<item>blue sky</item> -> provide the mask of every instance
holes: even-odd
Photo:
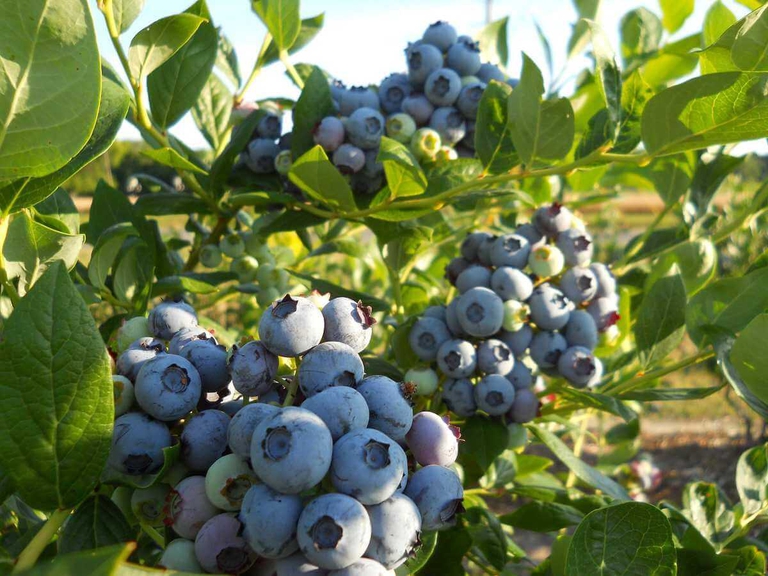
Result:
[[[472,34],[484,26],[485,0],[301,0],[301,11],[303,18],[325,11],[325,27],[309,46],[294,56],[293,61],[316,64],[345,81],[348,85],[377,83],[389,73],[405,69],[403,51],[408,42],[419,38],[429,23],[439,19],[451,22],[461,34]],[[565,62],[566,46],[576,15],[570,0],[493,0],[493,19],[509,15],[510,73],[519,70],[521,50],[527,52],[546,73],[544,53],[536,32],[535,23],[540,25],[551,44],[556,73]],[[243,77],[248,75],[262,41],[265,30],[250,8],[250,0],[207,0],[214,23],[222,28],[236,48]],[[286,77],[279,62],[263,71],[247,95],[250,100],[277,96],[298,97],[298,91]],[[598,18],[614,44],[618,48],[618,27],[621,16],[634,7],[645,6],[659,14],[658,0],[605,0]],[[184,10],[194,0],[146,0],[146,6],[136,22],[121,38],[126,49],[133,35],[143,27],[164,16]],[[172,129],[173,133],[194,147],[206,146],[188,114]],[[699,31],[706,12],[715,0],[697,0],[694,13],[676,37]],[[110,43],[101,14],[93,7],[102,54],[118,69],[119,61]],[[739,145],[741,151],[752,150],[768,153],[768,146],[763,139],[759,144]],[[139,139],[137,131],[126,123],[118,137],[125,139]],[[723,1],[739,18],[748,11],[732,0]],[[577,61],[570,63],[570,72],[575,74],[587,61]]]

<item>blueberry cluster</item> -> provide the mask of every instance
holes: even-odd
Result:
[[[480,100],[487,85],[491,80],[514,83],[497,65],[482,62],[478,43],[468,36],[459,36],[453,26],[444,22],[436,22],[428,27],[421,39],[408,45],[405,52],[408,73],[393,73],[382,80],[378,87],[347,87],[339,80],[332,81],[331,93],[338,115],[324,117],[314,128],[314,141],[325,150],[339,171],[349,176],[354,190],[362,194],[371,194],[380,190],[384,183],[383,166],[376,160],[381,137],[385,135],[406,145],[421,163],[441,162],[474,155],[474,139],[475,123]],[[279,112],[272,110],[260,123],[252,140],[242,156],[243,162],[257,175],[274,171],[285,175],[291,166],[290,134],[283,135],[278,142],[280,122]]]
[[[537,209],[532,222],[519,225],[514,232],[498,236],[483,232],[470,233],[461,245],[461,256],[452,260],[446,268],[446,277],[460,294],[449,305],[429,307],[415,323],[409,335],[411,348],[422,361],[435,364],[446,379],[443,384],[442,399],[450,410],[460,416],[472,416],[478,409],[492,416],[506,415],[513,422],[527,422],[535,417],[538,407],[537,397],[532,390],[537,372],[550,377],[562,377],[578,389],[596,385],[603,375],[602,363],[593,353],[602,334],[609,336],[618,329],[615,325],[619,317],[615,278],[604,264],[592,262],[593,241],[583,224],[564,206],[554,204]],[[405,376],[431,390],[437,390],[438,377],[432,368],[417,368]]]
[[[147,318],[132,319],[121,328],[118,342],[140,334],[118,357],[115,384],[116,420],[107,469],[118,477],[151,475],[163,470],[164,450],[179,441],[181,457],[152,487],[140,489],[117,488],[112,499],[135,520],[151,526],[168,528],[176,537],[163,552],[159,565],[180,571],[240,574],[256,566],[254,573],[275,574],[321,573],[354,576],[389,575],[418,550],[421,532],[445,529],[456,524],[456,514],[462,511],[463,487],[452,466],[458,454],[458,430],[434,412],[413,413],[409,386],[380,375],[366,375],[360,354],[369,344],[374,321],[369,308],[348,298],[323,299],[316,294],[310,297],[287,296],[273,302],[263,314],[258,327],[259,338],[227,351],[212,334],[199,326],[194,308],[183,302],[165,302],[152,309]],[[223,402],[232,389],[241,397]],[[295,372],[283,370],[290,361],[297,366]]]

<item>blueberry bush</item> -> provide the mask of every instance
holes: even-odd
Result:
[[[768,136],[768,4],[741,0],[737,15],[718,0],[709,6],[701,33],[678,35],[695,2],[661,0],[659,15],[643,7],[628,11],[620,21],[620,46],[613,46],[597,21],[599,0],[579,0],[568,48],[569,69],[553,71],[550,45],[541,33],[548,71],[523,52],[520,78],[509,77],[508,16],[472,33],[438,20],[404,49],[403,66],[374,86],[347,86],[331,72],[294,58],[322,30],[324,15],[301,15],[299,0],[253,0],[250,13],[267,28],[252,70],[245,76],[225,32],[217,27],[204,0],[134,32],[145,0],[0,0],[0,323],[0,573],[33,575],[174,573],[386,575],[762,575],[767,568],[768,444],[751,447],[737,461],[735,503],[714,483],[686,485],[681,502],[646,503],[640,490],[658,481],[658,470],[637,455],[640,424],[646,402],[694,402],[728,386],[758,417],[768,420],[768,237],[768,181],[738,199],[717,192],[742,161],[732,146]],[[124,120],[136,126],[148,146],[143,153],[175,178],[137,174],[119,186],[99,181],[85,222],[66,190],[68,179],[109,150]],[[622,196],[628,187],[653,190],[664,208],[639,235],[611,243],[603,229],[588,230],[585,209]],[[301,96],[248,102],[248,92],[267,66],[283,66]],[[714,386],[669,388],[661,378],[696,365],[708,366],[719,378]],[[535,563],[517,541],[525,530],[555,535],[550,557]],[[194,150],[168,130],[189,112],[209,148]],[[102,18],[121,65],[115,70],[100,58],[94,28]],[[589,442],[602,449],[596,466],[581,458]],[[585,53],[591,65],[570,78],[573,64]],[[595,415],[614,424],[608,431],[589,428]]]

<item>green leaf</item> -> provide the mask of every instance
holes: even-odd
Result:
[[[183,46],[189,41],[201,25],[206,19],[190,14],[183,13],[160,19],[140,31],[131,41],[128,56],[130,72],[133,77],[140,81],[167,61]]]
[[[326,116],[335,114],[335,108],[326,77],[319,68],[315,68],[306,81],[304,87],[293,111],[293,121],[294,129],[291,144],[291,151],[294,158],[298,158],[315,146],[312,134],[313,127]]]
[[[662,21],[665,29],[671,33],[675,32],[681,28],[687,18],[693,13],[694,5],[694,0],[658,0],[662,11]]]
[[[0,466],[12,478],[20,496],[32,507],[44,510],[64,509],[76,506],[92,491],[107,460],[114,416],[110,361],[97,327],[62,264],[53,265],[26,296],[20,300],[4,328],[4,339],[0,346]]]
[[[735,526],[735,517],[726,496],[716,484],[703,482],[695,482],[685,487],[682,497],[685,509],[685,514],[692,524],[718,551],[723,548],[726,541],[733,531]]]
[[[297,52],[308,44],[319,33],[323,26],[324,22],[324,14],[322,13],[312,17],[301,20],[301,28],[298,36],[291,46],[287,52],[291,55]],[[259,63],[264,67],[279,60],[279,51],[274,42],[271,41],[261,57]]]
[[[768,5],[764,5],[744,18],[744,22],[736,35],[731,51],[731,59],[737,67],[746,71],[768,71]]]
[[[255,110],[233,130],[232,136],[229,142],[221,154],[216,158],[211,167],[210,174],[210,188],[218,195],[222,195],[226,187],[227,180],[231,174],[235,161],[239,155],[245,148],[250,141],[252,135],[258,124],[265,114],[264,110]]]
[[[472,538],[473,546],[490,565],[499,570],[503,569],[507,561],[507,539],[497,517],[485,507],[474,506],[467,509],[464,515],[466,522],[466,528]]]
[[[174,294],[183,292],[187,292],[195,294],[211,294],[219,291],[219,288],[209,283],[185,276],[168,276],[157,281],[152,288],[152,298],[168,294]]]
[[[129,237],[135,237],[139,235],[134,227],[128,223],[118,223],[104,231],[99,237],[92,254],[88,269],[89,282],[95,287],[101,289],[106,289],[106,280],[109,270],[112,266],[125,240]]]
[[[89,139],[97,118],[101,80],[99,56],[91,14],[86,0],[62,0],[52,7],[45,1],[9,0],[0,4],[0,51],[4,63],[0,70],[0,180],[14,179],[32,176],[40,177],[60,169],[80,151]]]
[[[709,46],[715,43],[726,30],[736,22],[736,17],[720,0],[716,0],[708,10],[705,16],[703,29],[702,33],[704,46]]]
[[[122,512],[108,497],[101,495],[95,495],[90,497],[78,507],[74,514],[68,519],[62,531],[58,541],[59,553],[64,554],[103,547],[124,542],[133,539],[135,535]]]
[[[287,50],[292,47],[299,35],[301,27],[301,23],[299,7],[299,0],[252,0],[253,9],[267,28],[278,51]]]
[[[509,125],[508,107],[507,103],[512,90],[509,84],[492,81],[484,91],[478,108],[475,138],[475,150],[487,172],[494,174],[499,174],[509,170],[519,163],[518,155],[515,150]]]
[[[565,575],[570,576],[589,574],[594,576],[620,574],[628,576],[674,576],[676,572],[676,556],[670,523],[663,513],[652,505],[638,502],[626,502],[594,511],[587,515],[575,531],[568,550]]]
[[[112,144],[127,112],[130,98],[122,87],[105,77],[102,83],[102,96],[95,127],[84,147],[73,158],[57,171],[41,177],[30,177],[12,181],[4,185],[0,182],[0,211],[7,213],[34,205],[43,200],[82,168],[105,152]]]
[[[675,42],[668,43],[663,46],[653,55],[645,61],[640,70],[645,80],[655,88],[662,88],[672,81],[687,76],[696,68],[698,61],[696,54],[691,51],[700,48],[700,33],[694,33]]]
[[[463,452],[470,458],[475,461],[484,473],[498,456],[507,449],[508,433],[506,427],[501,422],[482,416],[473,416],[467,420],[462,428]]]
[[[622,18],[620,26],[621,34],[621,55],[626,66],[636,59],[648,55],[656,51],[659,47],[663,31],[661,20],[652,12],[645,8],[639,8],[629,12]]]
[[[640,362],[646,370],[650,367],[655,365],[679,345],[685,333],[685,318],[686,294],[685,285],[677,267],[673,267],[672,275],[666,276],[657,280],[646,294],[638,311],[634,331]]]
[[[683,243],[675,248],[669,258],[679,266],[688,296],[692,296],[702,289],[716,276],[718,258],[716,246],[708,239],[702,239]]]
[[[153,119],[163,129],[173,126],[196,102],[212,71],[218,52],[218,34],[211,22],[203,22],[188,41],[174,54],[147,77],[147,90]],[[198,8],[196,3],[186,13],[204,8],[204,4]],[[192,14],[200,16],[204,14]]]
[[[681,155],[664,157],[653,161],[647,169],[650,178],[657,192],[667,206],[678,201],[683,194],[688,190],[693,177],[693,168],[683,153]]]
[[[220,29],[217,31],[218,39],[217,43],[218,47],[215,65],[224,76],[227,79],[236,87],[240,87],[242,80],[240,75],[237,54],[232,44]]]
[[[165,147],[157,149],[151,149],[143,150],[142,154],[152,159],[161,164],[182,170],[194,172],[200,174],[207,174],[206,172],[185,158],[175,150],[169,147]]]
[[[287,271],[295,277],[310,283],[310,288],[323,293],[329,292],[333,297],[337,297],[341,296],[350,298],[356,301],[360,300],[366,305],[371,306],[374,311],[387,310],[390,308],[390,304],[383,300],[369,294],[362,292],[345,288],[333,283],[313,277],[313,276],[288,269]]]
[[[484,61],[499,64],[505,67],[508,65],[509,57],[508,40],[508,25],[509,17],[507,16],[486,25],[476,36]]]
[[[436,549],[438,537],[438,532],[423,532],[421,535],[421,545],[417,550],[414,556],[410,557],[404,564],[397,568],[395,572],[397,576],[409,576],[413,574],[417,574],[420,569],[426,564]]]
[[[18,290],[21,295],[25,294],[55,261],[62,261],[68,270],[74,267],[85,240],[85,236],[78,234],[66,234],[34,221],[28,214],[23,213],[14,217],[8,229],[8,236],[2,248],[8,278],[19,278]]]
[[[631,391],[620,394],[618,398],[624,400],[633,400],[642,402],[663,401],[685,401],[705,398],[721,390],[723,386],[711,386],[713,387],[693,388],[671,388]]]
[[[356,209],[353,193],[344,177],[329,160],[324,150],[318,145],[313,148],[294,161],[289,172],[290,180],[311,197],[330,206],[341,209],[351,211]]]
[[[136,19],[141,12],[144,6],[146,0],[112,0],[112,15],[119,33],[125,32]]]
[[[598,13],[601,5],[601,0],[573,0],[574,6],[578,15],[578,19],[576,23],[573,27],[573,31],[568,43],[568,47],[567,51],[568,59],[581,52],[586,48],[589,40],[588,36],[589,28],[586,20],[597,20]]]
[[[457,526],[440,532],[436,548],[429,560],[419,573],[425,576],[435,575],[446,576],[466,576],[462,562],[464,555],[472,547],[472,538],[464,526]]]
[[[93,198],[88,222],[86,226],[87,242],[95,246],[99,238],[104,231],[114,225],[123,222],[131,222],[133,215],[133,206],[128,200],[123,193],[100,180],[97,185]]]
[[[47,562],[40,561],[34,568],[23,572],[24,576],[97,576],[114,575],[122,564],[136,547],[135,543],[124,543],[87,551],[77,552],[56,557],[52,560]],[[177,576],[184,576],[180,572]]]
[[[577,457],[565,443],[552,432],[539,426],[529,425],[528,429],[543,443],[552,451],[554,455],[574,473],[580,480],[617,500],[630,500],[629,496],[621,486],[587,464]]]
[[[568,387],[569,388],[563,388],[560,392],[561,397],[586,408],[587,407],[610,413],[618,416],[628,423],[637,420],[637,414],[626,406],[620,401],[613,397],[594,392],[589,392]]]
[[[118,299],[124,302],[133,302],[137,308],[142,307],[144,302],[149,296],[149,289],[152,282],[155,262],[150,249],[144,241],[137,239],[129,239],[114,267],[113,278],[113,292]]]
[[[741,331],[734,344],[730,354],[730,358],[741,379],[750,391],[762,401],[768,403],[768,358],[765,353],[764,343],[768,341],[768,313],[764,313],[757,316]]]
[[[551,532],[579,524],[584,517],[583,513],[573,507],[553,502],[531,501],[510,513],[502,515],[499,519],[501,523],[525,530],[537,532]]]
[[[744,546],[735,551],[739,559],[734,571],[733,576],[763,576],[766,572],[766,557],[764,552],[760,551],[754,546]]]
[[[400,197],[420,195],[427,189],[426,177],[419,164],[407,147],[393,139],[382,137],[377,160],[383,164],[387,182],[390,190],[392,199]]]
[[[721,153],[709,162],[698,161],[691,185],[691,190],[687,200],[692,203],[696,215],[702,216],[709,212],[711,203],[717,191],[727,176],[739,167],[744,162],[744,157],[736,157]]]
[[[764,290],[768,282],[768,267],[762,267],[738,278],[723,278],[704,288],[689,301],[686,310],[686,322],[689,334],[694,343],[701,347],[707,342],[712,340],[713,335],[722,330],[732,333],[737,333],[744,329],[752,320],[768,308],[768,291]]]
[[[744,21],[744,19],[731,23],[719,36],[714,42],[708,44],[706,48],[698,53],[702,75],[718,72],[739,71],[739,69],[734,63],[731,57],[731,51],[737,35]],[[724,19],[728,20],[727,15]]]
[[[192,116],[197,127],[214,150],[218,150],[221,146],[229,126],[233,96],[229,90],[215,74],[211,74],[208,78],[191,110]]]
[[[543,101],[544,88],[542,75],[537,66],[527,55],[523,54],[523,68],[519,84],[512,92],[508,100],[509,125],[515,149],[526,164],[531,164],[535,158],[555,160],[563,158],[570,150],[574,135],[574,116],[572,106],[567,98]]]
[[[714,346],[718,363],[721,370],[726,379],[736,393],[747,405],[764,419],[768,421],[768,404],[755,395],[745,383],[736,369],[733,365],[729,357],[733,344],[734,338],[721,335],[716,335]]]
[[[642,119],[642,135],[647,151],[654,155],[665,155],[681,151],[704,148],[713,145],[761,138],[768,135],[768,100],[764,97],[768,86],[768,75],[741,74],[729,72],[704,75],[664,90],[652,98],[645,107]]]
[[[588,25],[591,33],[593,57],[596,63],[596,81],[601,95],[608,111],[608,115],[612,128],[613,126],[611,142],[617,138],[622,117],[622,84],[621,75],[610,42],[602,28],[594,22],[588,20]]]
[[[66,226],[62,231],[74,234],[78,234],[80,230],[80,216],[76,206],[67,192],[63,188],[58,188],[53,194],[49,196],[43,201],[35,205],[35,210],[37,217],[43,215],[54,218]]]
[[[752,515],[762,510],[764,514],[768,505],[768,444],[752,448],[741,455],[736,468],[736,486],[746,515]]]

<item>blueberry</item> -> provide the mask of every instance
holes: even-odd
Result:
[[[396,493],[380,504],[366,507],[371,523],[371,538],[370,543],[365,553],[366,557],[374,559],[388,569],[393,570],[401,565],[415,554],[421,543],[420,539],[421,529],[421,516],[418,509],[411,499],[401,493]]]
[[[331,300],[322,309],[325,325],[323,340],[344,343],[359,353],[367,347],[372,335],[372,327],[376,321],[372,316],[371,307],[366,306],[360,301],[356,302],[350,298],[339,297]]]
[[[131,509],[134,516],[142,523],[155,527],[159,527],[163,526],[166,516],[164,509],[166,501],[170,491],[170,487],[164,484],[157,484],[147,488],[139,488],[134,491],[131,497]]]
[[[228,370],[234,386],[237,391],[246,396],[259,396],[264,394],[272,388],[278,367],[278,358],[266,348],[262,342],[252,340],[241,347],[233,347],[233,352],[229,361]]]
[[[456,514],[463,511],[463,490],[460,480],[454,471],[440,466],[430,465],[420,469],[411,477],[406,488],[405,493],[416,505],[422,517],[422,529],[426,531],[443,530],[455,525],[457,520]]]
[[[361,108],[365,108],[378,109],[379,105],[379,98],[375,91],[367,87],[355,86],[343,92],[340,99],[339,106],[339,110],[342,116],[351,116],[353,112]]]
[[[471,265],[459,274],[455,281],[455,285],[459,292],[463,294],[473,288],[478,287],[482,287],[489,288],[492,274],[491,270],[484,266],[480,265]]]
[[[397,73],[390,75],[381,82],[379,86],[379,99],[381,108],[385,113],[390,114],[401,111],[403,100],[411,94],[412,86],[406,74]]]
[[[496,65],[489,63],[482,63],[475,75],[482,81],[487,84],[494,80],[501,82],[506,82],[506,76],[502,70]]]
[[[425,411],[415,414],[411,428],[406,436],[406,442],[414,457],[419,464],[423,466],[432,465],[449,466],[454,463],[458,455],[458,439],[460,435],[458,428],[451,426],[447,417],[443,418],[432,412]]]
[[[516,394],[514,403],[508,415],[512,422],[521,424],[532,421],[537,416],[539,408],[539,400],[535,393],[529,389],[521,389]]]
[[[118,375],[113,375],[112,377],[114,398],[115,416],[118,417],[129,411],[133,404],[135,399],[134,387],[131,381],[126,377]]]
[[[297,495],[288,495],[277,492],[263,484],[256,484],[250,488],[244,497],[239,517],[243,525],[243,536],[255,552],[261,556],[274,559],[286,558],[298,551],[297,534],[297,526],[303,507],[301,498]]]
[[[350,180],[350,185],[353,192],[358,195],[372,196],[379,192],[383,187],[385,183],[384,175],[370,176],[363,171],[351,175]],[[372,150],[370,152],[377,152]]]
[[[178,355],[189,361],[196,369],[200,377],[204,392],[214,392],[226,387],[230,380],[229,374],[227,370],[227,349],[211,340],[194,340],[184,346]]]
[[[403,113],[396,113],[388,117],[386,121],[385,130],[387,136],[404,144],[408,144],[417,128],[415,120],[410,115]]]
[[[365,165],[365,154],[363,150],[351,144],[342,144],[337,148],[332,157],[333,163],[343,174],[353,174],[361,171]]]
[[[476,352],[474,347],[471,343],[464,340],[455,339],[448,340],[441,345],[437,354],[437,364],[441,372],[450,378],[458,379],[470,377],[474,372],[476,367]]]
[[[320,418],[310,411],[300,408],[289,407],[282,409],[279,413],[260,422],[254,431],[251,447],[251,461],[253,469],[262,481],[274,489],[287,494],[296,494],[316,486],[323,478],[329,469],[332,457],[333,441],[329,430]]]
[[[320,392],[305,400],[302,404],[302,408],[311,411],[320,417],[328,428],[334,441],[351,431],[367,427],[369,419],[369,411],[367,403],[360,393],[351,387],[342,386],[329,388]]]
[[[499,337],[510,349],[517,358],[524,356],[530,345],[534,334],[532,328],[526,324],[516,331],[502,331],[499,336]]]
[[[493,416],[498,416],[503,414],[511,408],[515,397],[515,389],[512,383],[505,377],[498,374],[489,374],[480,379],[474,389],[475,399],[478,408]]]
[[[597,346],[598,340],[598,334],[597,327],[593,318],[587,311],[581,310],[571,312],[568,323],[565,328],[564,334],[569,346],[581,346],[589,349],[593,349]]]
[[[156,567],[176,571],[194,573],[199,573],[203,570],[196,558],[194,550],[194,543],[188,539],[178,538],[172,541],[167,545]]]
[[[480,372],[487,374],[497,374],[506,375],[511,371],[515,363],[513,354],[509,348],[503,341],[493,338],[481,342],[477,348],[477,367]]]
[[[530,252],[530,246],[528,240],[523,236],[516,234],[507,234],[497,238],[494,242],[490,254],[492,264],[497,267],[507,266],[520,269],[526,266]]]
[[[275,159],[280,151],[279,147],[273,140],[262,138],[258,138],[251,141],[248,145],[243,159],[247,167],[253,172],[257,174],[266,174],[274,172],[274,165]]]
[[[465,378],[453,379],[446,380],[443,386],[443,390],[442,399],[450,411],[461,417],[469,417],[475,414],[477,407],[474,397],[474,386],[470,380]]]
[[[557,245],[563,254],[566,264],[570,266],[585,266],[590,263],[593,253],[593,244],[591,236],[586,232],[573,228],[560,233],[557,239]]]
[[[590,268],[575,267],[567,270],[563,275],[559,283],[560,288],[567,298],[577,305],[588,302],[594,298],[597,292],[597,280]]]
[[[118,351],[122,353],[130,347],[138,339],[152,336],[149,327],[148,319],[143,316],[132,318],[123,322],[117,332],[117,345]]]
[[[597,290],[596,295],[599,297],[608,297],[616,294],[616,280],[610,270],[605,264],[599,263],[592,263],[589,268],[595,276],[597,281]]]
[[[442,144],[450,146],[454,145],[463,139],[466,133],[466,121],[462,114],[455,108],[450,106],[444,106],[436,109],[430,119],[429,126],[440,135]]]
[[[251,440],[255,429],[262,421],[275,415],[281,410],[278,407],[262,403],[251,403],[241,408],[234,416],[229,423],[227,432],[228,444],[233,453],[244,459],[249,459],[251,452]]]
[[[334,116],[329,116],[322,119],[315,127],[313,133],[314,142],[322,147],[327,152],[334,152],[344,142],[345,134],[345,129],[341,120]]]
[[[423,317],[433,317],[445,321],[446,315],[446,307],[443,305],[434,305],[426,308],[423,313]]]
[[[548,245],[543,245],[530,251],[528,263],[532,272],[540,277],[549,277],[559,275],[564,266],[564,257],[561,251],[557,247]]]
[[[488,337],[498,332],[502,325],[504,317],[503,302],[491,289],[483,287],[477,287],[469,290],[460,296],[457,308],[457,315],[459,322],[464,330],[471,335],[479,338]]]
[[[459,257],[451,259],[445,269],[445,277],[454,287],[460,274],[468,268],[473,266],[473,262],[463,257]]]
[[[440,134],[436,131],[430,128],[421,128],[414,133],[410,143],[410,150],[418,160],[432,160],[441,148],[442,144]]]
[[[241,397],[241,399],[225,401],[218,405],[218,409],[226,413],[231,417],[238,413],[244,406],[244,403]]]
[[[149,313],[148,320],[151,331],[157,339],[170,340],[175,333],[185,328],[197,327],[197,317],[193,308],[184,302],[163,302],[157,306]]]
[[[538,248],[546,243],[546,239],[533,224],[525,223],[518,226],[515,231],[515,234],[522,236],[527,239],[532,249]]]
[[[462,242],[460,250],[461,250],[462,257],[471,262],[472,261],[478,260],[478,251],[481,244],[488,240],[496,238],[492,234],[485,232],[475,232],[467,235]]]
[[[509,373],[504,376],[512,383],[516,391],[529,388],[533,385],[533,378],[531,370],[521,361],[516,361],[513,368]]]
[[[475,144],[476,122],[474,119],[467,119],[467,128],[465,136],[457,147],[457,153],[459,157],[474,157]],[[465,153],[462,155],[462,150]]]
[[[373,179],[379,178],[384,176],[384,170],[383,163],[378,160],[379,149],[377,146],[376,148],[367,150],[365,151],[366,162],[363,169],[362,174]]]
[[[297,375],[302,392],[308,398],[322,391],[334,386],[355,386],[362,380],[364,373],[363,363],[358,354],[347,345],[341,342],[323,342],[310,350],[304,357],[298,369]]]
[[[242,525],[233,514],[225,513],[214,516],[203,525],[195,539],[195,554],[202,568],[209,573],[241,574],[250,568],[256,560],[257,555],[240,535]]]
[[[510,300],[514,300],[522,302],[526,301],[531,295],[533,291],[533,283],[529,277],[519,269],[508,266],[501,266],[494,271],[491,277],[490,286],[495,293],[505,301]]]
[[[447,52],[451,46],[457,42],[458,35],[454,27],[446,22],[438,21],[428,26],[422,38],[423,42],[430,44],[435,46],[443,52]]]
[[[551,238],[556,238],[562,232],[570,228],[572,220],[572,214],[568,209],[557,203],[539,208],[534,215],[533,222],[538,231],[542,234]]]
[[[405,381],[414,384],[416,387],[415,394],[419,396],[431,396],[437,390],[438,384],[438,375],[432,368],[410,368],[405,375]]]
[[[391,576],[393,572],[388,570],[379,563],[374,560],[366,558],[361,558],[352,564],[342,569],[330,571],[328,576]]]
[[[319,496],[307,504],[299,518],[297,536],[300,549],[309,560],[322,568],[331,569],[339,569],[348,566],[361,558],[370,543],[371,533],[371,523],[365,508],[355,499],[343,494],[332,493]]]
[[[134,382],[141,368],[145,362],[165,353],[165,346],[162,341],[148,337],[143,337],[132,343],[117,359],[117,370],[119,374],[124,376]]]
[[[346,124],[347,137],[352,144],[364,150],[369,150],[378,147],[384,131],[385,124],[383,116],[376,110],[365,107],[356,109],[350,116]]]
[[[329,82],[329,87],[331,94],[333,100],[339,102],[344,93],[348,90],[346,86],[341,80],[335,79]]]
[[[258,483],[256,476],[242,458],[235,454],[227,454],[214,462],[207,470],[205,480],[206,495],[213,505],[225,511],[235,511],[240,510],[244,496],[251,487]]]
[[[599,332],[603,332],[618,322],[619,318],[618,307],[615,299],[611,297],[599,297],[592,301],[587,308],[587,312],[591,315]]]
[[[402,111],[411,117],[415,122],[417,126],[423,126],[427,124],[433,113],[435,108],[426,96],[420,93],[412,93],[409,97],[405,98],[402,103]]]
[[[227,447],[227,429],[231,418],[225,413],[219,410],[205,410],[195,415],[187,420],[180,438],[181,442],[182,460],[189,470],[193,472],[204,472],[218,459],[223,455]]]
[[[269,309],[262,315],[259,325],[259,335],[264,346],[274,354],[279,356],[290,357],[299,356],[320,343],[324,330],[324,321],[322,312],[310,301],[305,298],[286,295],[282,300],[273,302]]]
[[[596,372],[596,368],[594,356],[590,349],[579,346],[573,346],[566,349],[560,356],[558,362],[558,372],[575,386],[580,388],[586,386],[589,381],[593,378]]]
[[[419,87],[423,86],[428,76],[433,72],[439,69],[443,66],[443,56],[440,50],[436,47],[430,44],[409,44],[405,51],[408,70],[408,76],[411,83],[415,86]],[[403,111],[410,113],[405,106],[403,104]]]
[[[460,93],[456,102],[456,106],[463,116],[469,119],[476,119],[477,113],[481,99],[486,86],[483,82],[472,82],[467,84],[462,88]]]
[[[595,372],[593,376],[587,383],[587,387],[592,388],[598,387],[603,377],[604,372],[604,368],[603,364],[599,358],[595,357],[594,359],[595,367]]]
[[[258,122],[255,132],[259,137],[271,140],[276,140],[281,137],[282,127],[282,121],[280,116],[271,112],[267,112]]]
[[[263,570],[255,572],[254,576],[328,576],[328,571],[320,568],[310,563],[304,555],[300,553],[296,553],[290,557],[274,561],[267,561]]]
[[[567,324],[570,314],[572,308],[572,304],[563,293],[552,285],[546,283],[536,287],[528,301],[532,321],[542,330],[558,330],[562,328]]]
[[[211,518],[218,514],[219,510],[208,500],[205,490],[205,478],[201,476],[189,476],[179,482],[169,496],[168,505],[169,524],[179,536],[189,539],[194,539],[204,524]]]
[[[156,357],[144,363],[136,378],[135,387],[135,396],[140,407],[146,412],[159,420],[172,421],[180,418],[195,408],[201,396],[202,388],[200,376],[192,364],[183,357],[169,354],[165,354]]]
[[[457,297],[450,302],[446,309],[446,320],[445,322],[451,334],[455,337],[465,338],[469,336],[463,329],[458,319],[457,310],[459,302],[459,298]]]
[[[245,244],[241,235],[236,233],[228,234],[221,238],[219,242],[219,247],[224,254],[230,258],[237,258],[244,254],[245,250]]]
[[[476,43],[471,41],[467,42],[458,42],[450,47],[447,52],[446,61],[448,67],[454,70],[461,76],[471,76],[476,74],[480,69],[481,65],[480,50]]]
[[[492,266],[491,252],[497,237],[494,235],[490,235],[482,238],[477,247],[477,259],[483,264],[487,266]]]
[[[561,354],[567,349],[567,343],[564,337],[557,332],[541,331],[535,334],[530,344],[530,354],[531,358],[540,368],[547,369],[556,367]]]
[[[218,343],[212,333],[198,326],[196,326],[180,330],[174,334],[169,343],[168,350],[170,354],[180,355],[182,348],[191,342],[200,340],[211,341],[214,345]]]
[[[341,437],[334,446],[330,478],[337,491],[352,496],[364,505],[378,504],[389,498],[395,493],[407,471],[407,459],[404,451],[396,442],[378,430],[372,429],[356,429]]]
[[[110,452],[107,464],[111,468],[120,473],[130,475],[140,475],[154,473],[162,467],[164,460],[163,449],[171,446],[172,438],[167,426],[145,414],[138,412],[130,412],[117,418],[114,425]]]
[[[411,330],[409,336],[409,342],[412,350],[421,360],[429,362],[435,360],[438,350],[442,344],[451,338],[451,335],[446,324],[442,321],[436,318],[428,317],[422,317],[416,321]]]
[[[364,379],[357,389],[366,401],[369,409],[369,428],[378,430],[398,442],[403,440],[412,423],[413,411],[409,400],[404,395],[402,385],[385,376],[369,376]]]
[[[454,71],[448,68],[441,68],[431,73],[427,78],[425,85],[425,95],[434,106],[439,107],[445,107],[452,106],[457,100],[462,87],[460,76]]]

